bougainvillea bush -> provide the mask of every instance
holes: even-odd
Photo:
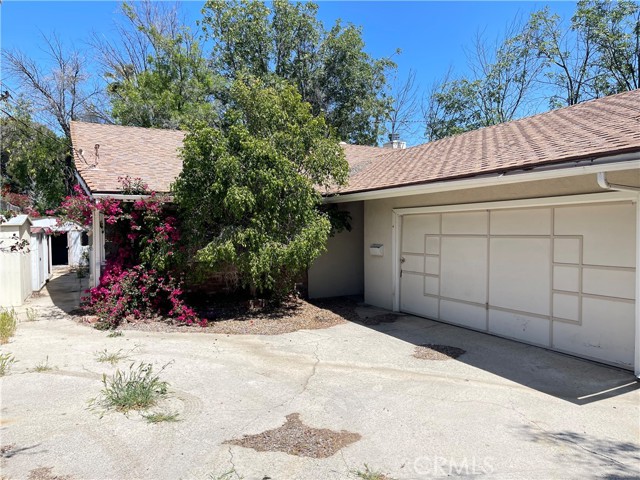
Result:
[[[193,309],[186,305],[182,297],[182,282],[176,273],[178,269],[176,261],[180,238],[180,233],[177,219],[171,213],[171,208],[165,198],[147,190],[140,179],[121,178],[122,191],[131,194],[146,194],[144,198],[129,202],[112,198],[103,198],[96,201],[91,200],[79,187],[75,189],[74,195],[66,197],[57,213],[65,220],[71,220],[91,227],[91,212],[93,207],[103,214],[105,223],[105,235],[108,246],[106,264],[98,286],[89,290],[87,308],[100,318],[100,327],[114,328],[124,321],[136,321],[159,317],[166,318],[175,323],[190,325],[195,324],[206,325],[206,321],[200,320]]]

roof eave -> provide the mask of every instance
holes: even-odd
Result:
[[[576,159],[559,163],[548,163],[514,169],[504,169],[480,175],[450,178],[444,180],[392,186],[333,195],[324,197],[324,203],[338,203],[399,197],[485,187],[549,179],[583,175],[640,168],[640,151],[636,151],[617,155]]]

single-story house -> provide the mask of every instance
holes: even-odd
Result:
[[[362,294],[368,304],[445,322],[625,368],[640,376],[640,234],[640,90],[636,90],[407,148],[394,138],[385,148],[343,145],[351,170],[348,187],[325,193],[325,200],[351,212],[353,229],[330,238],[326,254],[309,269],[308,289],[311,297]],[[142,177],[154,191],[166,191],[182,167],[178,153],[184,134],[178,132],[73,122],[71,127],[78,179],[94,198],[117,193],[119,176]],[[101,246],[100,218],[95,214],[94,245]],[[94,250],[92,265],[97,269],[105,256],[100,247]]]

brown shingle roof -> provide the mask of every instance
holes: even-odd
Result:
[[[392,150],[382,156],[378,156],[350,177],[349,185],[341,190],[342,194],[439,181],[530,167],[585,158],[602,156],[640,150],[640,89],[608,97],[469,132],[402,150]]]
[[[339,192],[343,194],[467,177],[592,157],[596,157],[640,150],[640,89],[478,130],[402,150],[391,150],[368,146],[343,145],[350,168],[350,184]],[[93,193],[119,191],[118,176],[141,177],[153,191],[166,192],[182,168],[179,152],[184,136],[183,132],[166,130],[72,122],[71,126],[76,168]],[[95,168],[95,144],[100,144],[98,162]]]
[[[71,122],[71,133],[76,168],[92,193],[118,192],[121,186],[117,179],[127,175],[133,178],[139,177],[148,185],[150,190],[158,192],[169,192],[170,186],[182,169],[182,162],[178,151],[182,144],[185,133],[180,131],[118,126],[79,122]],[[96,160],[95,144],[100,144]]]

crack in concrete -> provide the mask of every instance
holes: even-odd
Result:
[[[316,375],[318,366],[320,362],[320,359],[318,353],[320,340],[315,342],[315,346],[313,354],[315,360],[310,373],[305,379],[301,390],[289,398],[271,407],[265,412],[261,410],[257,415],[238,429],[236,431],[236,435],[243,434],[246,428],[256,422],[260,418],[264,416],[265,414],[290,404],[307,390],[311,379]]]
[[[307,389],[312,378],[316,375],[318,366],[320,362],[320,359],[318,355],[319,346],[319,342],[316,342],[315,347],[313,354],[315,361],[312,367],[312,370],[309,376],[306,378],[301,392],[294,396],[291,401],[304,393]]]
[[[228,448],[229,458],[229,463],[230,463],[232,467],[232,471],[237,475],[240,476],[237,473],[234,457],[232,450],[232,446],[230,444]]]

